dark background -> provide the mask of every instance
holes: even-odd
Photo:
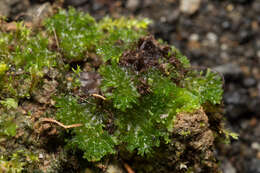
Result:
[[[64,7],[73,6],[92,15],[96,18],[99,19],[107,15],[114,17],[127,16],[147,17],[153,20],[150,30],[157,38],[161,38],[169,43],[180,49],[182,53],[189,58],[193,66],[209,67],[222,73],[225,79],[225,93],[224,91],[225,116],[227,120],[227,127],[240,135],[239,140],[232,141],[231,145],[221,145],[217,146],[217,151],[218,159],[221,161],[224,173],[260,173],[260,0],[65,0]],[[48,11],[48,9],[54,1],[34,0],[0,0],[0,14],[7,16],[10,21],[24,18],[31,20],[35,13],[40,14],[39,9]]]

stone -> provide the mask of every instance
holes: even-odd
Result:
[[[48,2],[46,2],[46,3],[34,5],[30,7],[27,11],[27,15],[28,14],[25,18],[26,21],[32,21],[33,23],[42,21],[45,18],[50,14],[52,13],[52,7],[50,3]]]
[[[190,35],[189,40],[192,41],[199,41],[199,35],[195,33],[194,33]]]
[[[194,14],[199,8],[200,6],[201,0],[181,0],[180,3],[180,11],[183,13],[190,15]]]
[[[247,167],[248,165],[248,172],[251,173],[260,173],[260,160],[256,158],[254,158],[248,163]]]
[[[6,0],[8,3],[8,7],[10,7],[10,10],[9,17],[11,17],[11,18],[16,20],[27,15],[28,14],[22,13],[24,12],[28,9],[30,5],[30,1],[28,0]]]
[[[251,87],[255,86],[257,81],[252,77],[246,77],[245,79],[244,77],[243,83],[245,87]]]
[[[136,10],[140,2],[138,1],[140,0],[128,0],[126,4],[126,7],[131,10]]]
[[[226,160],[227,161],[223,162],[222,166],[223,172],[224,173],[236,173],[237,171],[236,170],[230,162]]]
[[[106,172],[107,173],[123,173],[124,172],[122,168],[116,164],[112,164],[108,165]]]
[[[45,156],[41,153],[40,153],[38,158],[41,159],[45,158],[43,157]]]
[[[0,16],[8,16],[10,12],[10,8],[7,1],[9,0],[0,0]]]
[[[232,63],[227,63],[229,64],[224,64],[216,67],[214,68],[213,69],[218,72],[224,75],[238,75],[242,74],[242,71],[240,67],[236,64]]]
[[[252,143],[251,144],[251,148],[255,150],[260,151],[260,144],[258,142],[254,142]]]
[[[216,34],[212,32],[209,32],[209,34],[208,32],[206,36],[207,38],[210,42],[210,43],[215,44],[217,42],[218,38]]]

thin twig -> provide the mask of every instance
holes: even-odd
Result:
[[[135,173],[131,167],[126,163],[123,164],[127,172],[128,173]]]
[[[66,129],[78,127],[82,126],[82,124],[75,124],[69,125],[65,125],[59,122],[58,121],[51,118],[41,118],[40,121],[43,122],[49,122],[54,123]]]
[[[59,51],[60,49],[59,42],[57,36],[56,31],[54,27],[52,27],[55,39],[58,49]]]
[[[98,94],[92,94],[92,96],[105,100],[107,99],[103,96]]]

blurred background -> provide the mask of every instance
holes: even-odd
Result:
[[[260,0],[64,0],[63,7],[73,6],[85,12],[89,13],[98,19],[108,15],[113,17],[128,16],[148,17],[154,21],[150,28],[150,32],[159,38],[178,48],[181,52],[189,58],[193,66],[205,67],[209,67],[223,74],[225,81],[225,90],[223,100],[225,106],[224,113],[227,120],[227,127],[240,135],[239,141],[232,141],[231,145],[219,145],[216,152],[224,173],[260,173]],[[0,15],[7,16],[7,20],[11,21],[24,19],[28,21],[39,20],[50,10],[54,0],[0,0]]]

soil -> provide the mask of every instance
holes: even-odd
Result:
[[[183,10],[184,0],[120,0],[65,0],[64,7],[73,6],[92,15],[96,18],[99,19],[107,15],[114,17],[118,17],[123,15],[130,16],[147,17],[152,19],[153,23],[150,28],[151,33],[157,38],[161,38],[165,41],[173,45],[189,58],[193,66],[206,67],[210,67],[223,74],[225,81],[225,90],[223,99],[225,106],[225,114],[228,128],[240,135],[238,141],[232,141],[231,145],[219,145],[217,151],[218,158],[222,165],[222,169],[224,173],[260,173],[260,31],[260,0],[192,0],[197,2],[190,8]],[[23,0],[19,4],[17,0],[1,1],[0,5],[4,10],[4,14],[8,16],[10,21],[29,17],[23,14],[43,6],[48,7],[52,1],[35,1]],[[198,142],[198,147],[202,146]]]

